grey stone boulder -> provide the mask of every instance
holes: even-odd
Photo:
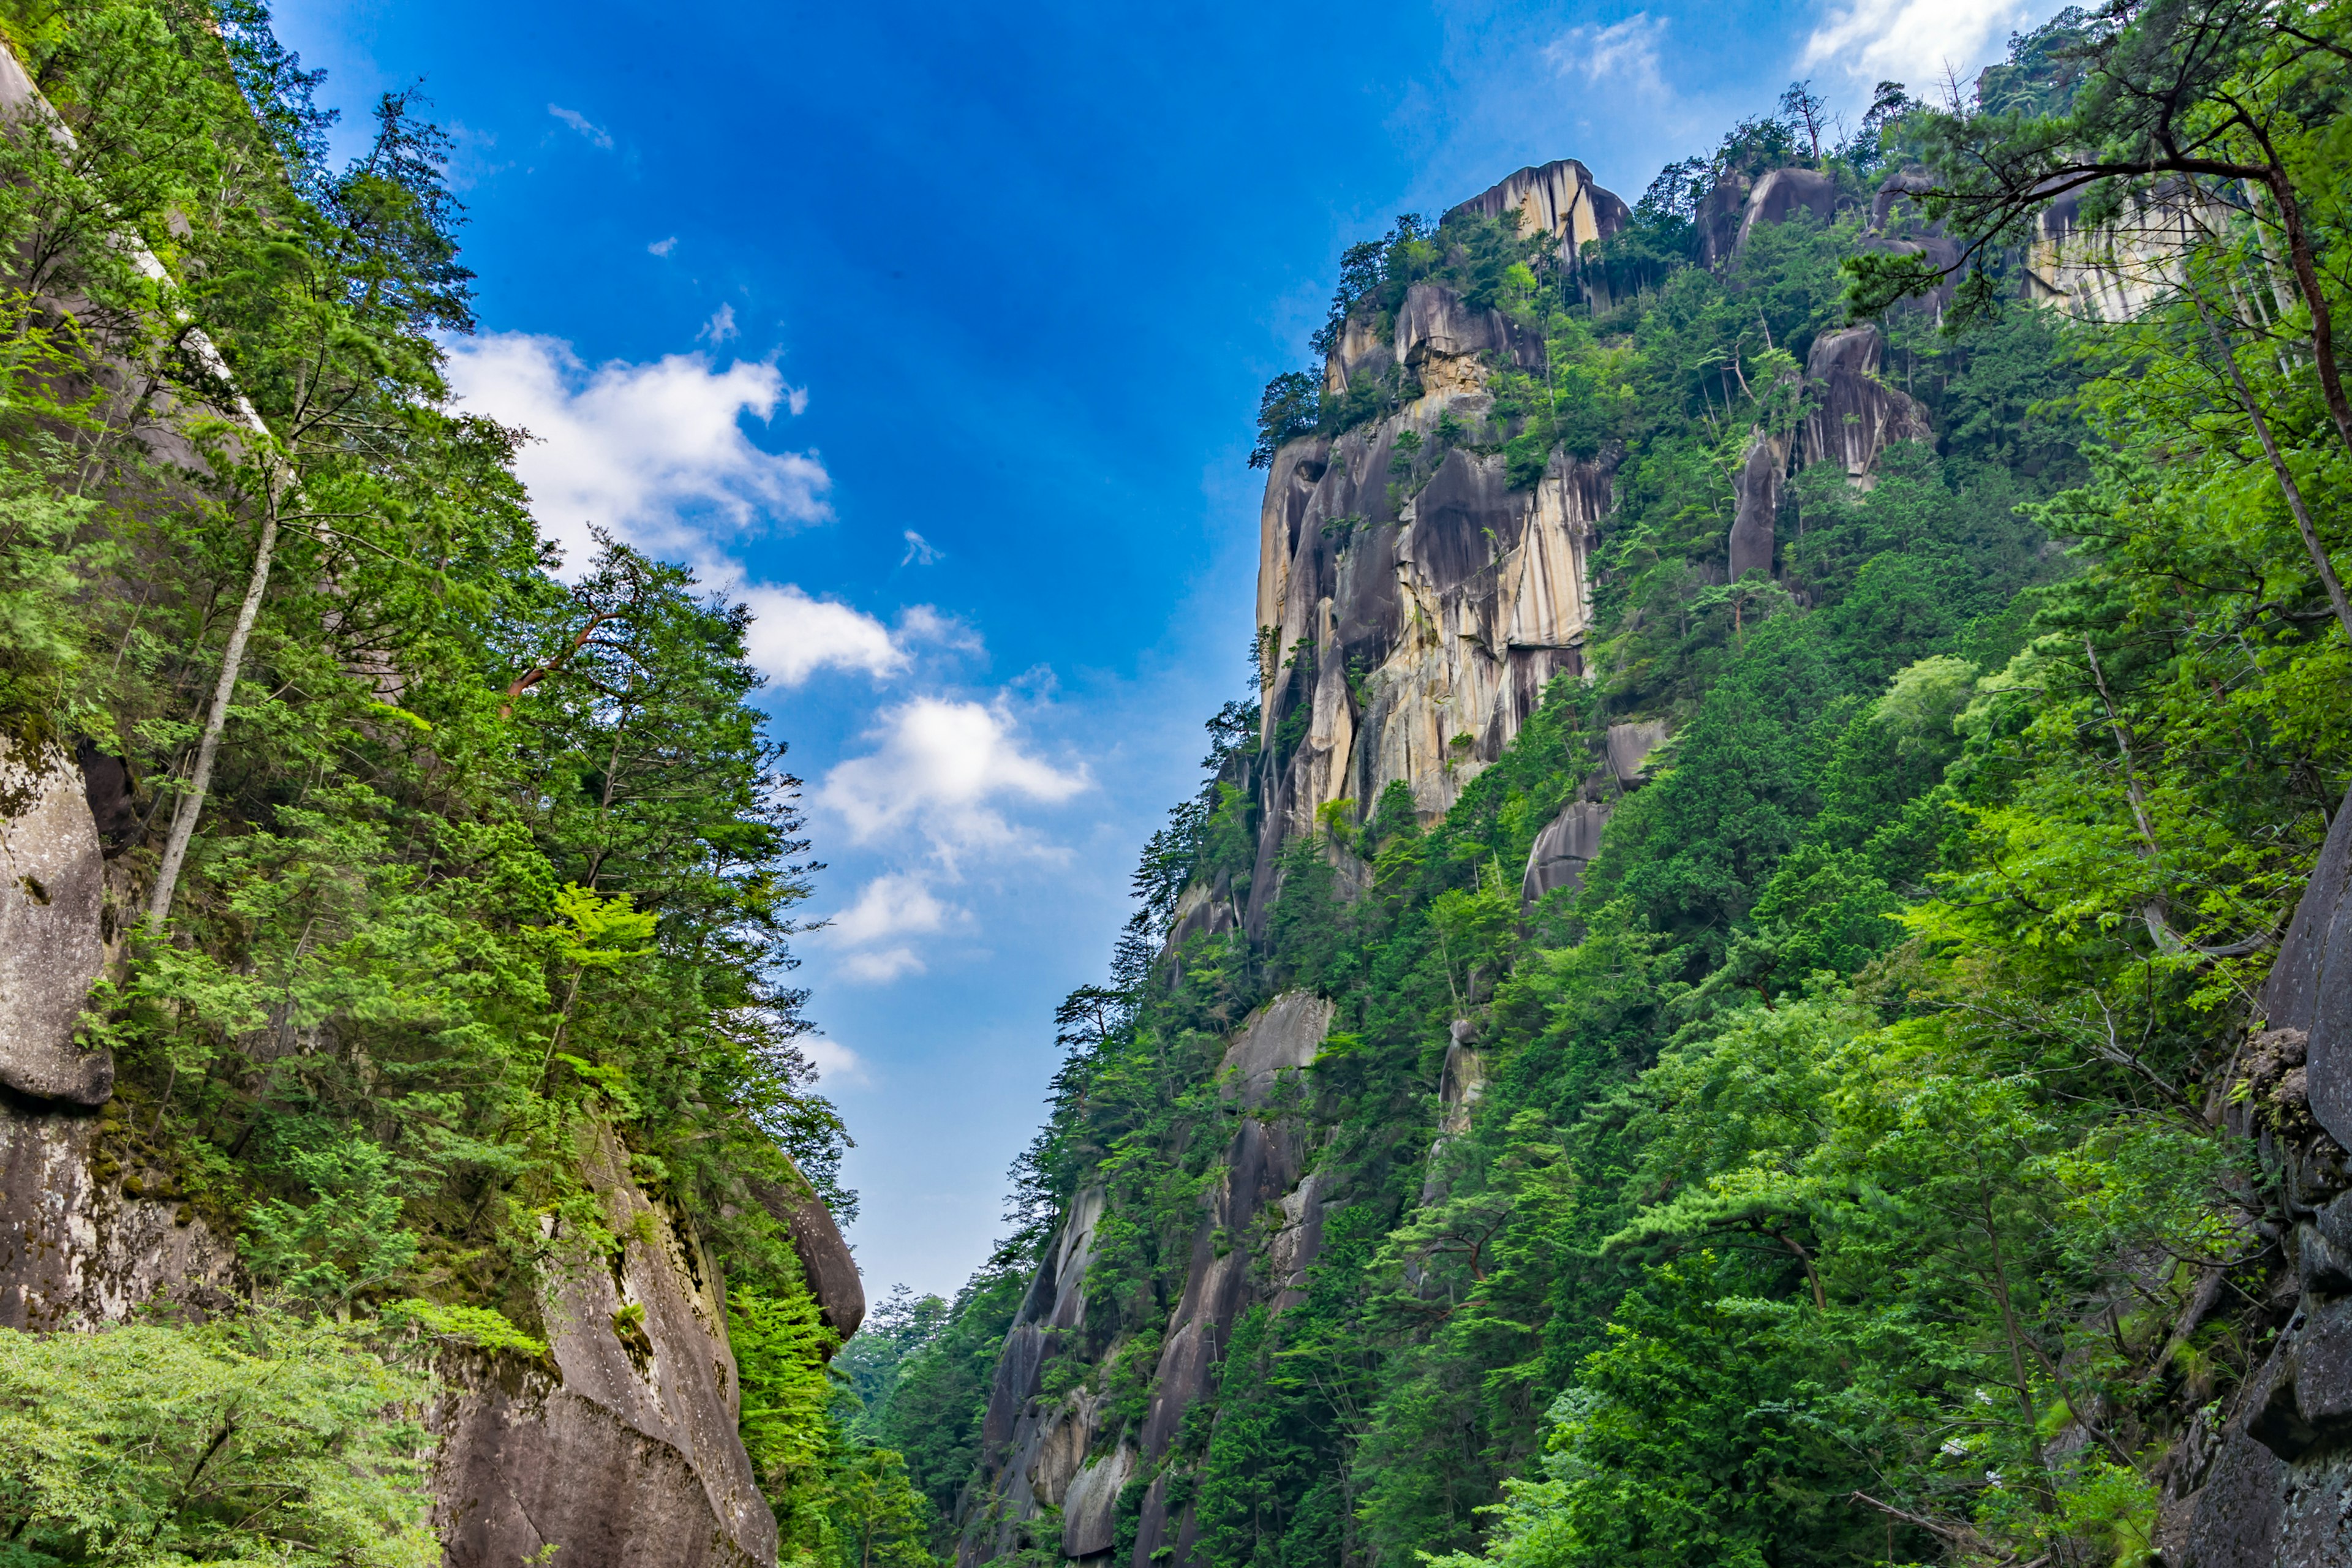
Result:
[[[1824,225],[1834,217],[1839,194],[1834,177],[1820,171],[1783,167],[1768,172],[1756,184],[1744,205],[1735,248],[1744,248],[1757,226],[1787,222],[1801,214],[1810,214]]]
[[[1775,547],[1775,528],[1786,463],[1786,451],[1780,439],[1755,431],[1735,478],[1736,514],[1727,540],[1728,574],[1735,583],[1751,570],[1771,574]]]
[[[737,1431],[740,1393],[726,1333],[723,1282],[702,1246],[634,1185],[616,1142],[604,1133],[588,1152],[583,1170],[604,1207],[606,1228],[619,1239],[619,1256],[544,1220],[543,1293],[550,1365],[475,1358],[445,1373],[446,1392],[427,1418],[441,1441],[429,1487],[446,1568],[508,1568],[551,1547],[565,1568],[773,1568],[779,1549],[775,1523]]]
[[[37,1332],[123,1321],[150,1303],[205,1314],[232,1307],[244,1289],[234,1249],[174,1192],[171,1173],[156,1167],[128,1119],[98,1115],[79,1108],[0,1098],[0,1328]]]
[[[1742,217],[1752,185],[1750,178],[1736,173],[1726,175],[1699,201],[1694,216],[1699,264],[1711,268],[1720,268],[1733,258],[1742,231]]]
[[[94,1107],[112,1094],[114,1063],[105,1050],[84,1050],[76,1040],[78,1018],[105,961],[101,931],[105,865],[80,767],[61,749],[0,738],[0,1085],[35,1098]]]
[[[2336,814],[2265,984],[2262,1001],[2269,1030],[2301,1030],[2305,1036],[2305,1088],[2311,1114],[2341,1147],[2352,1148],[2352,793],[2348,793]]]
[[[1602,830],[1612,808],[1604,802],[1571,801],[1538,836],[1529,852],[1522,881],[1522,907],[1529,907],[1553,890],[1580,888],[1584,869],[1598,854]]]
[[[818,1304],[823,1321],[845,1340],[853,1335],[863,1321],[866,1305],[860,1271],[828,1208],[803,1178],[792,1184],[756,1181],[749,1184],[757,1199],[788,1231],[809,1287]]]
[[[1666,743],[1671,731],[1665,720],[1628,721],[1607,727],[1604,747],[1610,770],[1620,788],[1629,789],[1644,780],[1650,758]]]

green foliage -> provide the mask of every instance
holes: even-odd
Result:
[[[196,1326],[135,1324],[92,1333],[26,1334],[0,1328],[0,1562],[33,1568],[52,1564],[277,1563],[423,1568],[440,1560],[440,1549],[425,1527],[420,1462],[423,1380],[386,1363],[355,1330],[263,1313]]]

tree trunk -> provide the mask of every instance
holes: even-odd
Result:
[[[176,887],[208,789],[210,777],[246,650],[268,584],[278,528],[275,501],[266,514],[245,597],[224,654],[223,666],[199,744],[195,763],[183,797],[177,804],[146,912],[146,924],[152,936],[159,936],[171,910]]]

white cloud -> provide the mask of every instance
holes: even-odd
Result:
[[[870,1083],[862,1059],[855,1051],[822,1035],[803,1037],[800,1043],[802,1052],[817,1070],[820,1079],[859,1083]]]
[[[1979,67],[2001,54],[2008,31],[2032,26],[2053,8],[2045,0],[1849,0],[1829,8],[1806,42],[1803,67],[1831,67],[1864,84],[1885,79],[1903,81],[1916,96],[1936,101],[1948,66],[1965,89]]]
[[[813,597],[795,585],[745,584],[733,589],[735,595],[750,606],[755,618],[747,635],[747,650],[753,664],[780,684],[795,688],[819,668],[862,670],[879,679],[903,673],[909,665],[907,651],[879,619],[835,601]]]
[[[717,345],[739,335],[734,311],[730,303],[723,302],[696,335],[698,339]],[[803,403],[791,410],[797,415],[804,404],[804,393],[801,393]]]
[[[817,795],[821,803],[842,817],[853,840],[861,844],[904,832],[919,836],[950,867],[962,852],[977,850],[1053,853],[1004,817],[1001,807],[1012,802],[1055,805],[1092,786],[1083,764],[1066,771],[1024,751],[1015,734],[1016,723],[1007,706],[923,696],[887,711],[871,735],[877,749],[834,766]]]
[[[1659,69],[1659,46],[1667,25],[1664,17],[1651,17],[1645,11],[1604,26],[1590,26],[1569,29],[1544,48],[1544,57],[1560,75],[1580,75],[1594,85],[1622,81],[1650,96],[1664,91]]]
[[[600,150],[611,150],[614,144],[613,138],[605,130],[591,121],[581,112],[551,103],[548,104],[548,113],[572,129]]]
[[[648,253],[656,257],[666,258],[671,254],[678,242],[677,236],[673,235],[657,241],[650,243],[646,247]]]
[[[909,529],[903,531],[908,549],[900,563],[903,567],[910,563],[928,566],[935,563],[944,553],[914,530]]]
[[[898,946],[882,951],[853,953],[844,961],[842,967],[845,977],[863,984],[887,984],[907,974],[920,974],[928,971],[920,957],[908,947]]]
[[[740,532],[765,520],[803,524],[828,519],[831,478],[814,453],[770,452],[752,443],[740,422],[746,414],[769,422],[781,405],[796,411],[803,400],[771,363],[736,361],[721,370],[702,354],[673,354],[646,364],[614,361],[591,370],[559,339],[508,332],[457,341],[449,345],[448,379],[458,401],[536,437],[518,453],[516,470],[529,487],[542,528],[579,566],[593,548],[587,526],[595,522],[643,547],[707,567],[717,552],[707,526],[712,516]]]
[[[936,898],[922,879],[903,872],[879,876],[866,885],[849,909],[831,919],[828,930],[838,941],[854,945],[867,945],[897,935],[938,932],[953,918],[961,918],[964,911]]]

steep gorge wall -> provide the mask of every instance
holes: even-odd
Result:
[[[698,1238],[629,1179],[625,1156],[607,1131],[581,1149],[582,1168],[622,1247],[618,1257],[581,1252],[547,1219],[538,1281],[549,1355],[543,1363],[459,1353],[446,1360],[429,1425],[441,1438],[430,1488],[450,1568],[503,1566],[557,1544],[565,1562],[597,1568],[686,1568],[776,1562],[776,1528],[736,1430],[740,1401],[726,1331],[724,1280]],[[110,811],[118,780],[101,760],[88,769],[60,749],[0,742],[0,1328],[38,1331],[92,1331],[161,1304],[200,1313],[234,1310],[248,1288],[233,1245],[177,1190],[169,1151],[155,1147],[112,1094],[109,1054],[79,1044],[76,1026],[93,982],[122,958],[120,938],[139,891],[105,855],[90,801]],[[864,1307],[854,1266],[819,1204],[779,1194],[825,1314],[842,1332],[854,1331]]]

